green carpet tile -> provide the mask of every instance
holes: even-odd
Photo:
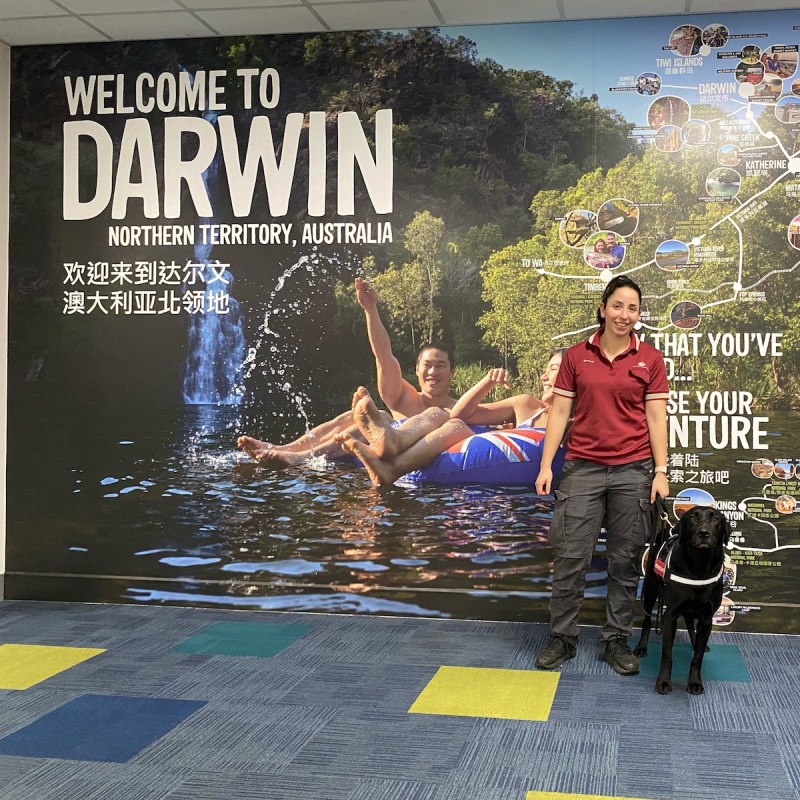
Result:
[[[654,635],[640,675],[619,677],[603,661],[599,629],[583,627],[577,653],[548,681],[503,681],[503,671],[533,671],[536,652],[548,640],[546,625],[173,607],[8,601],[0,603],[0,643],[104,650],[22,690],[0,689],[0,799],[5,800],[490,800],[525,800],[528,792],[551,798],[566,796],[655,800],[800,800],[800,753],[796,744],[800,721],[800,637],[713,632],[706,661],[705,694],[694,698],[685,692],[689,647],[685,633],[678,634],[672,694],[659,697],[653,688],[661,641]],[[137,738],[141,745],[109,754],[103,748],[80,750],[81,759],[67,758],[51,745],[20,750],[17,743],[37,734],[47,744],[47,721],[90,702],[121,717],[113,720],[114,736]],[[450,709],[436,674],[478,676],[484,683],[467,681],[467,705],[484,709],[482,690],[501,695],[504,712],[516,713],[512,685],[536,693],[548,682],[552,696],[541,719],[453,716],[417,701],[431,683]],[[125,709],[191,709],[161,727]],[[68,729],[76,739],[88,735],[85,724]],[[523,716],[533,698],[520,698],[518,717]]]

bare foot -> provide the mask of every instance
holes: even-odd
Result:
[[[354,419],[359,430],[364,436],[378,458],[389,459],[395,456],[398,450],[397,434],[387,419],[380,411],[367,393],[354,403],[353,410]]]
[[[281,449],[270,444],[247,436],[240,436],[236,444],[248,455],[254,459],[262,466],[282,467],[298,465],[307,459],[309,453],[298,453]]]
[[[367,472],[373,485],[377,487],[391,486],[400,476],[388,462],[382,460],[371,447],[343,433],[335,438],[340,443],[344,449],[361,461]]]
[[[352,401],[351,406],[351,410],[355,411],[355,408],[358,402],[365,397],[369,397],[369,393],[367,389],[363,386],[359,386],[355,392]]]

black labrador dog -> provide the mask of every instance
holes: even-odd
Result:
[[[701,676],[701,668],[712,626],[713,615],[721,604],[723,593],[724,546],[728,544],[731,531],[729,522],[721,512],[714,508],[696,506],[685,512],[668,541],[651,548],[645,573],[642,600],[645,612],[641,637],[633,653],[640,657],[646,655],[651,625],[651,613],[658,599],[663,608],[661,661],[655,689],[660,694],[671,693],[672,653],[678,618],[683,616],[693,650],[687,686],[688,693],[696,695],[704,692]]]

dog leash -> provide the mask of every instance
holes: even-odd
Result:
[[[651,527],[650,558],[655,559],[664,542],[669,538],[669,534],[672,528],[666,506],[663,500],[657,494],[653,508],[653,518]],[[663,582],[657,581],[656,608],[655,632],[660,635],[663,604],[662,594],[663,588]]]

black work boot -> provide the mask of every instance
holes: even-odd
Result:
[[[536,667],[544,669],[553,669],[558,667],[566,661],[574,658],[576,651],[576,647],[561,636],[555,635],[551,635],[549,642],[539,653],[536,660]]]
[[[619,636],[606,642],[603,658],[618,674],[625,675],[630,675],[638,673],[640,668],[639,661],[629,648],[626,637]]]

